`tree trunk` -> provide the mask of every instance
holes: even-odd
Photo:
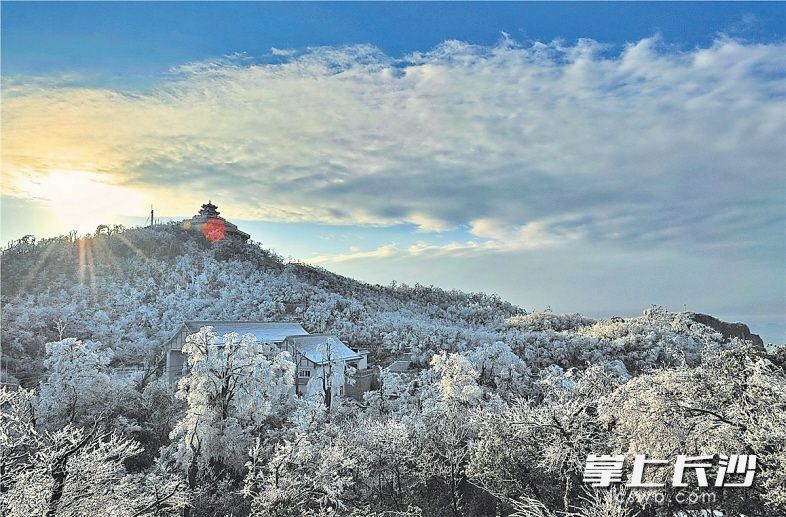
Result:
[[[46,517],[55,517],[63,494],[66,476],[67,472],[66,467],[67,458],[63,458],[58,460],[56,464],[52,468],[52,477],[54,482],[51,495],[49,499]]]

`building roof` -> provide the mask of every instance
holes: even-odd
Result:
[[[316,335],[291,335],[287,337],[287,341],[292,342],[298,352],[302,354],[310,361],[316,364],[323,364],[331,360],[340,360],[344,361],[348,360],[361,359],[361,355],[351,349],[336,337],[331,335],[322,334]]]
[[[199,214],[208,216],[217,217],[219,216],[220,212],[217,211],[217,206],[212,204],[212,201],[209,200],[208,203],[201,205],[201,209],[199,210]]]
[[[219,337],[214,341],[214,345],[223,343],[223,336],[228,333],[232,332],[236,333],[238,342],[245,334],[252,334],[259,342],[266,342],[281,343],[287,336],[296,335],[308,335],[308,332],[299,324],[295,322],[269,322],[247,321],[184,321],[183,328],[190,334],[198,332],[200,328],[210,325]]]

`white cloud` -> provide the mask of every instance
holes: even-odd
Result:
[[[493,219],[479,219],[471,222],[470,233],[482,239],[495,248],[502,250],[533,249],[547,247],[583,237],[581,231],[574,229],[567,231],[557,231],[556,226],[560,219],[537,221],[518,226],[505,226]],[[561,220],[570,222],[570,218]]]
[[[408,221],[417,226],[417,231],[426,233],[447,231],[453,229],[454,227],[447,224],[442,220],[434,217],[426,213],[412,213],[407,216]]]
[[[271,56],[286,57],[296,55],[296,51],[293,49],[280,49],[275,47],[271,47],[270,52]]]
[[[405,247],[392,243],[381,246],[369,251],[361,251],[355,246],[350,247],[350,252],[312,257],[306,261],[316,264],[339,264],[347,262],[419,256],[420,257],[460,257],[494,252],[496,253],[543,249],[567,244],[583,236],[578,232],[564,233],[560,234],[549,232],[546,223],[535,222],[520,226],[506,227],[491,219],[480,219],[471,222],[469,233],[478,238],[474,240],[458,241],[437,244],[422,240]]]
[[[53,169],[101,172],[118,183],[149,193],[162,215],[191,213],[207,197],[219,202],[223,213],[236,218],[369,225],[414,224],[421,232],[438,232],[465,225],[478,240],[448,245],[456,249],[522,249],[548,246],[571,239],[614,240],[650,245],[655,242],[684,246],[720,246],[744,240],[754,246],[772,246],[771,231],[783,223],[786,44],[752,45],[721,38],[709,47],[683,52],[668,47],[656,38],[641,40],[612,57],[608,48],[594,41],[539,43],[524,47],[506,38],[493,48],[452,41],[398,61],[369,46],[309,49],[301,53],[270,49],[283,63],[260,64],[242,54],[179,66],[165,83],[149,92],[126,92],[15,80],[5,82],[3,108],[3,171],[6,195],[23,195],[14,188],[22,177],[41,176]]]
[[[370,251],[362,252],[351,248],[349,253],[345,254],[325,255],[314,256],[306,259],[306,262],[319,265],[326,264],[334,264],[359,260],[387,258],[391,257],[401,252],[394,243],[384,245]]]

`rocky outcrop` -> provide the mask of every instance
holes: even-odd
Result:
[[[734,323],[730,323],[722,321],[712,316],[698,313],[691,313],[690,317],[698,323],[703,324],[713,329],[722,334],[725,340],[729,340],[736,337],[750,342],[759,350],[764,351],[764,345],[763,341],[759,335],[752,333],[747,325],[738,322]]]

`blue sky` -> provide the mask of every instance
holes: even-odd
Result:
[[[3,138],[2,240],[91,229],[99,222],[137,223],[152,203],[163,218],[188,217],[208,198],[257,240],[287,256],[310,261],[344,274],[375,282],[404,281],[495,292],[527,308],[582,312],[594,316],[631,315],[654,303],[746,321],[771,341],[783,341],[786,328],[784,128],[786,4],[782,3],[187,3],[3,3],[2,8]]]
[[[429,49],[450,38],[482,45],[495,45],[503,31],[519,41],[587,38],[618,45],[659,34],[669,43],[686,48],[709,45],[721,31],[756,42],[782,39],[786,9],[783,3],[591,3],[331,3],[173,2],[161,3],[85,2],[81,3],[7,2],[2,4],[3,26],[3,65],[5,74],[42,74],[58,72],[91,74],[90,83],[130,77],[148,85],[177,64],[243,51],[255,57],[267,54],[271,47],[301,49],[306,47],[371,43],[393,57]]]

